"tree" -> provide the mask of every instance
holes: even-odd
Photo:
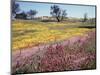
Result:
[[[88,20],[87,13],[84,14],[83,22],[86,22]]]
[[[27,14],[23,11],[22,13],[16,14],[15,18],[18,19],[27,19]]]
[[[57,19],[58,22],[62,21],[64,18],[65,16],[66,18],[67,12],[66,14],[66,10],[62,10],[59,6],[55,5],[51,6],[51,9],[50,14]]]
[[[28,13],[32,20],[34,17],[37,13],[37,11],[35,10],[30,10]]]
[[[66,10],[62,10],[62,15],[61,20],[63,20],[66,15],[67,15]]]
[[[20,9],[19,4],[14,1],[16,0],[12,0],[11,5],[12,5],[11,9],[12,8],[11,12],[12,10],[12,14],[15,14],[20,11]]]

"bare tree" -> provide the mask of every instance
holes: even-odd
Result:
[[[64,18],[65,16],[66,18],[67,12],[66,14],[66,10],[62,10],[59,6],[55,5],[53,5],[52,7],[51,5],[51,10],[50,14],[57,19],[58,22],[62,21]]]
[[[28,13],[32,20],[34,17],[38,12],[35,10],[30,10]]]

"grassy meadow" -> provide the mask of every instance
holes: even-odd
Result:
[[[12,24],[12,34],[13,38],[12,39],[13,43],[13,47],[12,49],[13,51],[18,50],[22,48],[34,46],[37,46],[41,44],[45,44],[49,43],[48,44],[62,41],[75,36],[83,36],[87,35],[85,33],[92,30],[95,30],[95,28],[89,28],[85,26],[94,26],[90,24],[85,25],[87,24],[82,25],[84,24],[80,22],[73,23],[63,22],[60,23],[56,22],[46,22],[48,23],[42,22],[38,22],[37,20],[37,22],[21,20],[16,20],[18,21],[13,21]]]
[[[96,67],[96,57],[95,53],[96,49],[95,42],[95,24],[79,22],[71,23],[73,22],[46,22],[27,20],[13,20],[12,23],[12,62],[13,74],[25,73],[42,72],[60,71],[71,70],[78,70],[91,69],[95,69]]]

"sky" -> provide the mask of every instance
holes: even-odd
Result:
[[[90,18],[94,18],[95,16],[95,6],[91,6],[81,5],[77,5],[63,4],[57,4],[43,3],[29,2],[19,2],[21,1],[17,2],[19,1],[15,2],[18,3],[20,7],[21,11],[19,12],[24,11],[26,12],[32,9],[33,10],[39,11],[38,12],[36,16],[38,17],[41,16],[51,16],[50,13],[50,7],[53,5],[58,5],[61,9],[66,10],[68,18],[69,17],[74,17],[79,18],[83,18],[85,13],[87,13],[87,16]]]

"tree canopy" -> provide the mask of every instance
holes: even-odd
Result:
[[[65,16],[66,18],[67,12],[66,14],[66,10],[62,10],[59,6],[55,5],[51,6],[51,9],[50,14],[57,19],[58,22],[62,21],[64,18]]]

